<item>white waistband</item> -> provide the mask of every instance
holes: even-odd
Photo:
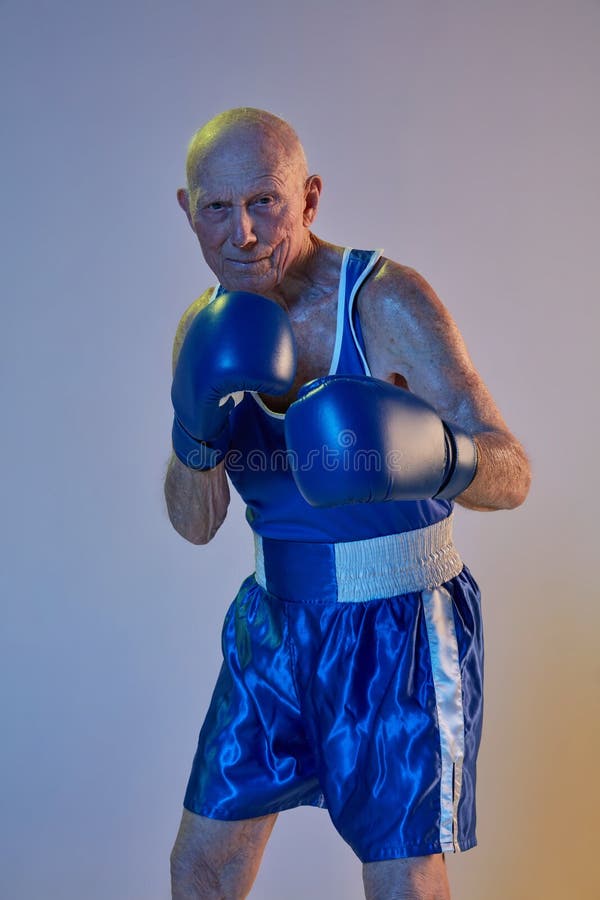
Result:
[[[326,550],[331,556],[331,565],[326,567],[328,578],[335,578],[334,594],[337,602],[359,602],[436,588],[459,574],[464,565],[452,541],[453,514],[441,521],[418,530],[355,541],[326,544],[311,544],[263,539],[255,534],[256,564],[256,580],[265,589],[286,598],[285,573],[278,564],[279,556],[289,559],[290,549],[304,564],[299,568],[294,565],[294,583],[292,593],[297,596],[304,592],[309,596],[318,595],[320,590],[317,560]],[[329,596],[332,587],[329,582],[326,589]]]

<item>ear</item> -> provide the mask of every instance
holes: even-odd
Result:
[[[322,178],[318,175],[310,175],[305,183],[305,203],[303,215],[303,223],[306,227],[310,227],[316,217],[322,186]]]
[[[188,191],[184,188],[179,188],[177,191],[177,200],[179,205],[185,213],[189,223],[193,231],[193,224],[190,211],[190,202],[189,195]]]

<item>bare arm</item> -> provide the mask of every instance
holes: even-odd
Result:
[[[170,521],[177,532],[188,541],[195,544],[205,544],[210,541],[224,520],[227,512],[230,498],[229,488],[223,462],[210,470],[205,471],[189,469],[172,453],[167,470],[164,487],[165,500]],[[179,324],[174,340],[172,366],[174,371],[185,335],[195,315],[208,301],[211,292],[207,291],[186,310]]]
[[[369,288],[359,298],[359,309],[369,363],[374,376],[399,383],[429,402],[447,423],[458,425],[474,437],[479,457],[477,474],[469,487],[457,498],[457,502],[468,508],[480,510],[510,509],[522,504],[527,496],[531,479],[529,463],[523,447],[509,430],[488,390],[474,367],[456,324],[428,283],[415,271],[385,260]]]

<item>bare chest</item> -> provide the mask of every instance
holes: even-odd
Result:
[[[330,372],[334,355],[337,332],[338,304],[337,293],[332,292],[305,306],[300,306],[290,312],[290,319],[296,343],[297,355],[297,368],[294,382],[289,392],[278,397],[262,395],[267,407],[276,412],[284,412],[296,397],[299,389],[302,385],[316,378],[324,376]]]
[[[296,342],[298,360],[295,380],[289,392],[280,396],[262,396],[266,404],[273,412],[283,413],[295,399],[301,386],[314,379],[325,376],[331,372],[335,364],[336,344],[342,337],[341,330],[344,326],[343,311],[339,309],[337,292],[332,292],[310,308],[300,308],[292,312],[290,318]],[[368,328],[363,330],[366,357],[372,377],[393,381],[395,376],[388,371],[386,356],[382,351],[381,335],[374,329]]]

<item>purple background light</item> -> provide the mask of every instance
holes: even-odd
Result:
[[[172,531],[163,505],[162,483],[170,449],[170,367],[172,340],[181,312],[213,281],[176,201],[187,141],[196,127],[221,109],[244,104],[269,108],[294,124],[325,187],[315,231],[326,239],[359,247],[383,247],[388,255],[423,272],[449,308],[502,411],[533,457],[534,485],[525,508],[489,516],[458,510],[458,547],[483,588],[486,635],[486,724],[479,770],[479,849],[449,862],[455,895],[463,900],[588,898],[599,892],[593,848],[598,806],[598,591],[595,577],[598,428],[598,293],[600,5],[596,0],[363,2],[237,3],[4,0],[0,5],[2,327],[1,386],[4,415],[2,501],[2,802],[0,895],[13,900],[159,900],[168,896],[168,862],[198,732],[219,665],[219,636],[223,613],[252,563],[252,543],[238,500],[211,546],[193,548]],[[281,814],[252,896],[261,900],[362,897],[360,866],[320,809]]]

